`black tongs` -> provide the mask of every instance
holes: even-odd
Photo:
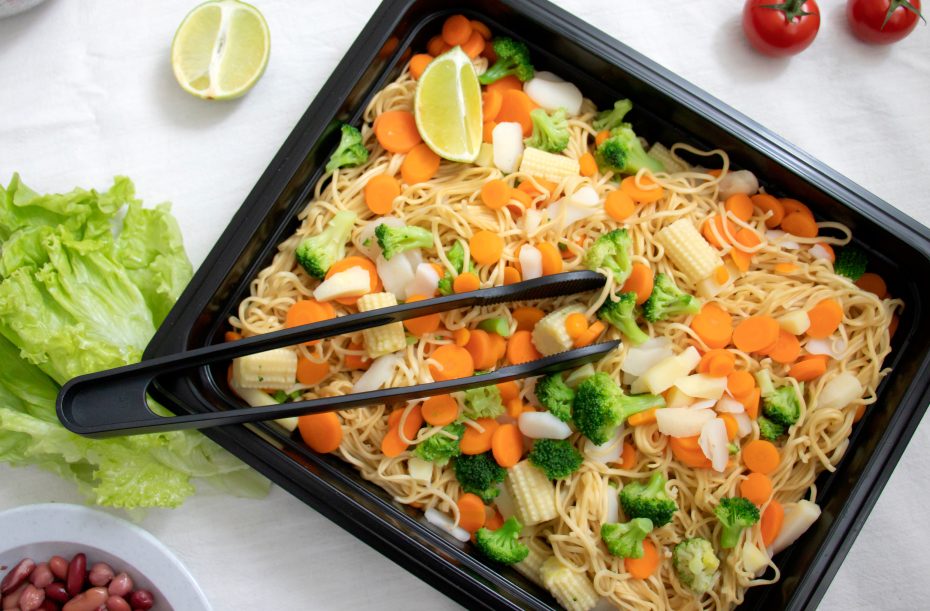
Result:
[[[375,404],[394,403],[566,370],[597,360],[619,346],[619,341],[603,342],[465,378],[259,407],[247,407],[231,404],[224,410],[163,417],[150,410],[147,401],[148,388],[157,377],[280,347],[350,333],[418,317],[464,307],[488,306],[506,302],[556,297],[602,288],[607,280],[603,275],[590,271],[575,271],[546,276],[513,284],[423,300],[337,318],[147,360],[140,363],[78,377],[67,382],[59,392],[56,406],[59,419],[72,432],[95,438],[227,425],[284,418]]]

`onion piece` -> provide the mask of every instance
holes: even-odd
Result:
[[[642,375],[652,367],[667,358],[675,355],[670,346],[670,342],[658,343],[651,339],[639,346],[630,348],[627,353],[621,366],[621,371],[637,376]],[[657,339],[667,339],[665,338],[654,338]]]
[[[675,386],[681,390],[687,395],[699,399],[712,399],[717,400],[722,396],[727,386],[727,377],[715,377],[700,373],[679,378],[675,382]]]
[[[769,548],[769,554],[775,555],[792,544],[812,526],[820,516],[821,510],[817,504],[807,500],[802,500],[795,503],[789,503],[784,506],[784,518],[782,528]]]
[[[792,240],[786,238],[789,234],[781,230],[767,230],[765,233],[765,237],[767,241],[773,243],[783,249],[792,250],[798,250],[802,247],[800,244]]]
[[[700,434],[705,423],[716,418],[716,414],[711,410],[693,410],[689,408],[665,408],[656,410],[655,414],[659,432],[674,437],[688,437]]]
[[[621,426],[613,437],[603,444],[597,445],[586,438],[582,451],[585,457],[589,460],[602,464],[608,464],[614,462],[619,462],[622,452],[622,441],[623,427]]]
[[[711,461],[713,469],[718,472],[723,472],[726,467],[729,455],[728,447],[729,443],[725,424],[721,418],[714,418],[703,424],[698,442],[705,456]]]
[[[403,359],[398,354],[387,354],[373,360],[369,367],[355,383],[352,390],[354,393],[374,391],[385,386],[390,383]]]
[[[716,411],[722,413],[729,413],[736,414],[745,412],[745,406],[739,401],[727,395],[721,398],[716,404]]]
[[[767,553],[759,548],[747,540],[742,549],[741,557],[743,564],[743,569],[757,577],[764,573],[768,566],[770,559]]]
[[[819,395],[817,401],[817,409],[839,409],[845,407],[851,403],[861,399],[863,388],[857,377],[853,374],[849,372],[843,372],[825,384]]]
[[[466,542],[470,540],[471,535],[465,530],[460,527],[456,526],[452,519],[445,514],[433,508],[427,508],[424,512],[424,516],[427,521],[435,526],[448,533],[461,542]]]
[[[713,399],[705,399],[688,405],[688,408],[693,410],[702,409],[706,409],[713,408],[717,403],[717,401]]]
[[[840,337],[830,337],[819,339],[809,339],[804,345],[805,350],[810,354],[821,355],[826,355],[834,359],[841,359],[847,348],[847,342]]]
[[[572,432],[571,428],[564,422],[548,411],[540,411],[538,412],[525,412],[520,415],[518,419],[518,425],[521,432],[526,436],[533,439],[558,439],[560,440],[568,438]]]
[[[521,267],[523,280],[528,280],[541,277],[543,275],[542,258],[541,252],[535,247],[525,243],[520,249],[519,259]]]
[[[524,84],[524,91],[531,100],[548,111],[553,111],[561,107],[565,109],[568,115],[575,116],[579,114],[581,109],[583,98],[581,91],[574,84],[567,82],[550,72],[538,71],[533,78]]]
[[[437,291],[440,277],[433,266],[428,263],[420,263],[416,268],[414,279],[405,287],[405,293],[408,298],[412,296],[417,295],[429,298],[433,297]]]
[[[423,482],[430,482],[432,478],[433,468],[433,463],[425,460],[417,456],[411,456],[408,460],[407,466],[409,475],[414,479]]]
[[[506,520],[515,515],[516,511],[513,499],[507,486],[502,483],[498,485],[499,492],[498,496],[494,499],[494,503],[504,520]]]
[[[619,523],[619,505],[618,490],[610,485],[605,485],[605,498],[606,510],[603,523]]]
[[[553,221],[559,221],[560,228],[564,228],[603,211],[599,203],[599,197],[596,191],[590,186],[583,186],[574,193],[559,200],[549,205],[546,209],[549,219]]]
[[[534,208],[530,208],[525,210],[521,221],[527,237],[534,237],[538,232],[541,225],[544,221],[545,213],[542,211]]]
[[[741,413],[732,414],[738,425],[737,435],[740,439],[752,433],[752,421],[747,413],[741,411]]]
[[[406,298],[406,287],[415,279],[415,270],[419,262],[413,263],[413,251],[408,251],[394,256],[389,260],[385,259],[380,253],[375,260],[377,271],[386,291],[394,294],[399,301]],[[414,249],[419,255],[419,249]]]
[[[495,126],[492,132],[493,156],[494,164],[497,168],[506,173],[512,173],[516,170],[524,150],[523,133],[521,125],[515,122],[503,122]]]
[[[834,260],[834,257],[822,244],[818,243],[810,247],[808,251],[812,256],[818,259],[825,259],[831,262]]]
[[[718,182],[718,196],[721,201],[724,201],[733,195],[741,193],[751,195],[757,193],[759,189],[759,183],[757,177],[750,171],[746,170],[730,171]]]

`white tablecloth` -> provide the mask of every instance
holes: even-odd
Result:
[[[376,7],[375,0],[341,0],[337,3],[300,0],[255,0],[272,28],[272,56],[266,75],[244,99],[230,103],[208,103],[190,97],[173,82],[167,52],[176,27],[195,1],[128,2],[113,0],[52,0],[29,13],[0,22],[0,181],[17,171],[38,191],[67,190],[77,185],[104,187],[115,173],[133,177],[140,195],[150,203],[173,200],[194,265],[199,264],[262,171]],[[750,116],[926,224],[930,224],[930,191],[924,181],[930,162],[930,31],[922,25],[909,39],[889,49],[858,44],[847,31],[842,2],[823,2],[823,29],[812,47],[794,59],[776,60],[756,56],[742,39],[738,2],[673,0],[661,3],[608,0],[563,0],[560,4]],[[241,500],[206,492],[175,511],[151,511],[142,524],[174,549],[195,575],[218,610],[250,608],[364,608],[431,609],[454,607],[454,603],[339,529],[285,493],[277,489],[265,500]],[[919,429],[824,600],[821,609],[921,609],[930,594],[930,536],[925,511],[930,499],[924,476],[930,456],[930,424]],[[0,508],[45,501],[80,501],[71,486],[38,469],[14,469],[0,466]]]

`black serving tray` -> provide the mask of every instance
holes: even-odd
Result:
[[[357,122],[371,96],[400,72],[411,53],[423,49],[448,15],[460,12],[487,22],[494,31],[522,38],[530,47],[537,68],[548,69],[574,82],[601,107],[627,96],[635,102],[633,121],[644,138],[670,143],[684,141],[705,148],[724,148],[737,166],[755,171],[771,191],[805,200],[818,217],[841,221],[852,229],[860,245],[870,252],[872,264],[888,281],[890,291],[907,302],[887,365],[895,368],[880,386],[879,399],[854,428],[847,453],[835,473],[825,473],[816,481],[822,518],[795,544],[776,558],[783,577],[777,585],[749,589],[743,609],[809,609],[817,604],[855,538],[930,401],[928,362],[930,323],[920,279],[930,277],[930,232],[918,223],[716,99],[568,13],[542,0],[480,0],[469,2],[441,2],[437,0],[389,0],[382,3],[254,187],[148,347],[145,359],[219,342],[228,317],[248,291],[249,281],[269,262],[277,247],[297,226],[296,214],[304,207],[338,138],[337,121]],[[426,523],[418,511],[400,505],[338,458],[312,454],[298,439],[272,423],[207,430],[209,436],[294,495],[428,583],[471,608],[555,608],[553,598],[513,570],[496,566],[475,554],[470,544],[462,544]],[[223,398],[230,400],[224,372],[205,370],[159,382],[153,392],[180,413],[220,409]]]

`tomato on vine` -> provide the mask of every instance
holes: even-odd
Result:
[[[860,40],[872,44],[890,44],[904,38],[916,27],[918,20],[924,20],[921,11],[921,0],[847,0],[847,17],[851,30]]]
[[[815,0],[747,0],[744,6],[742,25],[747,38],[754,48],[764,54],[772,56],[784,56],[796,54],[804,50],[812,43],[818,32],[820,24],[820,10]]]

